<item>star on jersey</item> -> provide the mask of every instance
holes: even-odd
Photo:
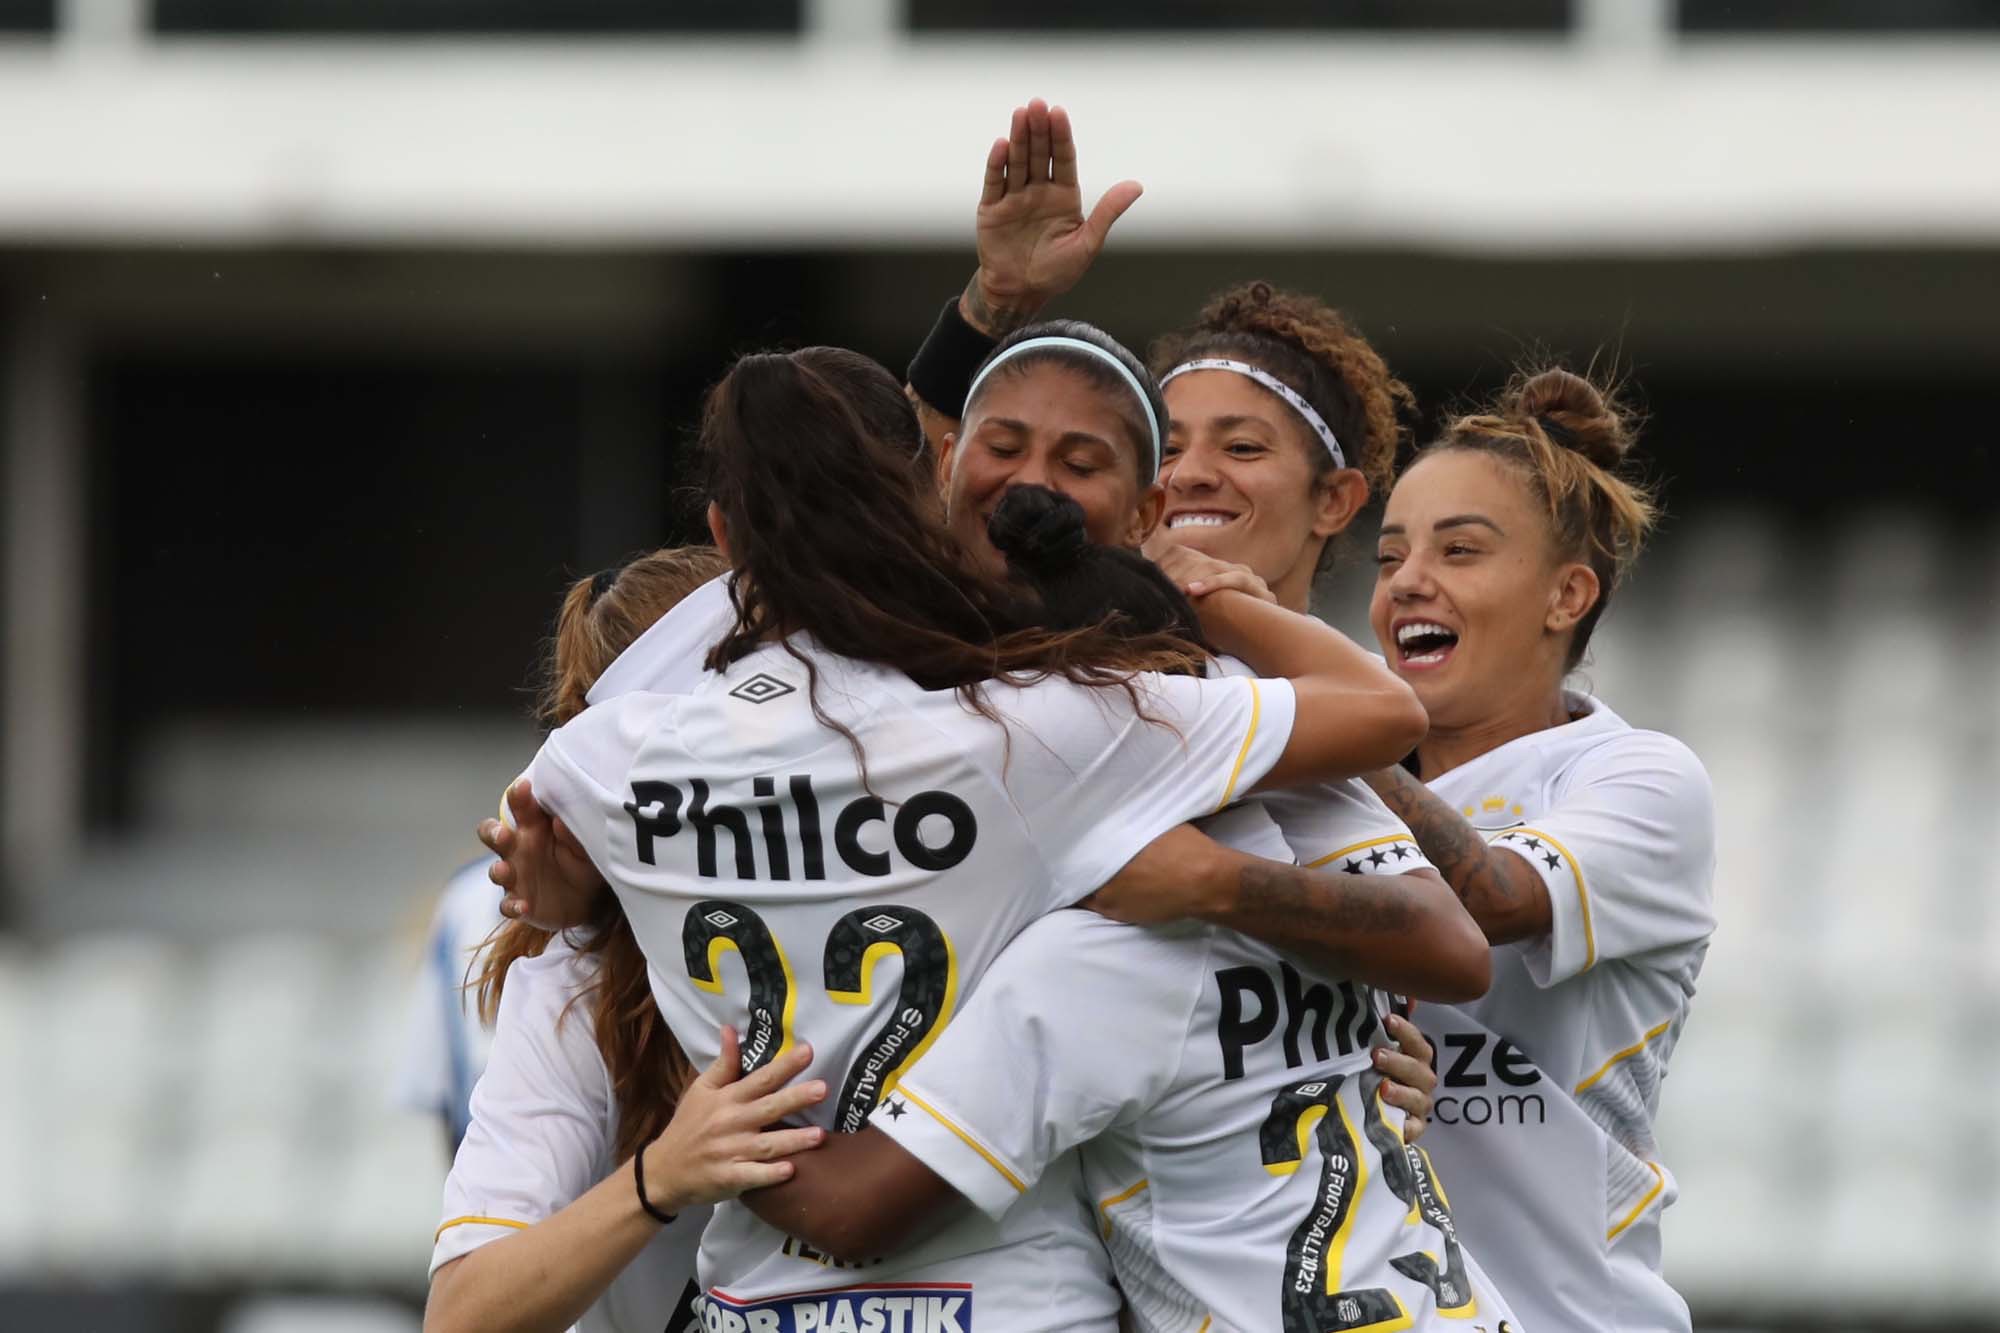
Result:
[[[1387,853],[1378,848],[1369,854],[1367,858],[1371,865],[1378,868],[1388,860]]]
[[[1526,848],[1537,855],[1532,859],[1540,859],[1550,871],[1558,869],[1562,863],[1562,858],[1552,850],[1545,850],[1545,839],[1516,832],[1510,832],[1495,839],[1495,843],[1512,843]]]
[[[907,1114],[907,1107],[899,1100],[892,1099],[886,1104],[885,1113],[891,1120],[898,1120]]]

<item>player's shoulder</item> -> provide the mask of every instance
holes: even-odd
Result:
[[[596,954],[575,949],[558,935],[541,953],[516,959],[508,966],[502,991],[501,1022],[518,1021],[553,1024],[579,995],[589,989],[599,975],[600,961]]]
[[[1072,993],[1079,990],[1141,996],[1178,988],[1199,977],[1199,968],[1211,950],[1215,932],[1197,922],[1161,926],[1135,926],[1118,922],[1085,908],[1069,908],[1047,914],[1031,923],[1004,949],[984,985],[997,978],[1002,984],[1030,986],[1042,993]]]
[[[1704,764],[1688,745],[1669,733],[1630,725],[1604,704],[1594,698],[1589,730],[1578,737],[1565,765],[1575,774],[1648,773],[1672,783],[1683,794],[1712,799],[1712,784]]]
[[[544,754],[555,756],[564,765],[609,787],[619,786],[638,750],[677,715],[687,696],[634,691],[594,704],[550,733],[544,745]]]

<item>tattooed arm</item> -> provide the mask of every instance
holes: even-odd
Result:
[[[1453,808],[1402,767],[1391,767],[1366,775],[1364,780],[1409,828],[1426,857],[1437,867],[1491,945],[1541,937],[1552,929],[1552,908],[1544,881],[1517,853],[1492,845]]]
[[[1136,925],[1196,919],[1233,929],[1278,948],[1294,952],[1336,974],[1422,1000],[1453,1004],[1479,997],[1490,985],[1490,954],[1484,937],[1443,880],[1429,871],[1390,875],[1329,874],[1267,859],[1222,845],[1185,825],[1153,841],[1108,884],[1082,904],[1108,917]]]

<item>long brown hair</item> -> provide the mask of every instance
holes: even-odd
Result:
[[[564,1006],[559,1022],[580,1002],[588,1002],[595,1040],[608,1069],[617,1116],[615,1156],[622,1161],[663,1130],[695,1072],[663,1020],[649,987],[646,961],[616,896],[605,893],[597,921],[571,934],[577,950],[597,956],[597,975]],[[564,597],[542,671],[537,713],[548,726],[560,726],[584,710],[588,689],[627,646],[696,587],[724,572],[728,565],[713,548],[664,549],[572,584]],[[483,962],[475,981],[480,1017],[489,1025],[496,1020],[508,968],[519,958],[541,955],[554,936],[521,920],[498,927],[482,954]]]
[[[1453,450],[1484,453],[1504,460],[1517,470],[1545,510],[1553,543],[1562,558],[1587,562],[1599,580],[1599,596],[1575,626],[1565,665],[1571,670],[1579,665],[1612,594],[1637,557],[1658,516],[1657,504],[1650,486],[1630,470],[1630,452],[1637,438],[1634,417],[1610,391],[1571,371],[1555,367],[1519,373],[1491,406],[1451,421],[1439,439],[1423,451]]]
[[[1079,684],[1131,686],[1135,672],[1189,670],[1202,660],[1183,639],[1171,634],[1122,635],[1106,624],[1059,632],[1041,627],[1034,597],[978,569],[947,530],[905,449],[867,427],[879,413],[913,414],[896,378],[865,356],[838,348],[810,347],[791,353],[755,353],[739,359],[707,398],[701,433],[713,501],[720,510],[737,578],[731,584],[737,624],[710,652],[708,666],[720,670],[768,641],[808,630],[831,653],[892,666],[926,689],[955,689],[982,716],[997,717],[979,690],[982,682],[1058,676]],[[820,710],[812,661],[787,642],[786,648],[806,666],[816,717],[846,737],[866,766],[855,736]]]

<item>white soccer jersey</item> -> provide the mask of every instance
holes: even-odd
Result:
[[[1533,1330],[1653,1331],[1689,1329],[1688,1308],[1661,1276],[1659,1216],[1678,1192],[1654,1142],[1653,1123],[1660,1083],[1687,1013],[1713,926],[1714,815],[1710,783],[1694,754],[1671,737],[1630,727],[1599,701],[1571,696],[1573,722],[1516,739],[1433,780],[1430,786],[1498,844],[1522,855],[1546,881],[1554,927],[1545,939],[1495,948],[1493,985],[1484,998],[1461,1007],[1421,1007],[1416,1017],[1437,1048],[1441,1082],[1427,1144],[1450,1181],[1462,1230]]]
[[[446,1124],[454,1149],[465,1134],[471,1090],[485,1068],[493,1035],[479,1019],[473,994],[467,987],[477,951],[503,919],[499,913],[500,891],[486,876],[494,859],[489,855],[460,868],[450,878],[434,914],[411,1003],[404,1050],[394,1081],[394,1101],[411,1109],[440,1116]]]
[[[779,644],[764,647],[682,695],[630,694],[593,708],[551,737],[531,770],[538,797],[575,832],[615,890],[654,969],[662,1012],[698,1067],[714,1057],[721,1023],[740,1028],[746,1065],[760,1065],[805,1037],[834,1093],[812,1118],[834,1130],[855,1129],[939,1032],[1001,947],[1029,922],[1096,889],[1153,838],[1191,817],[1218,809],[1269,771],[1290,735],[1294,702],[1289,682],[1146,676],[1137,681],[1144,717],[1122,689],[1086,689],[1058,680],[984,691],[1006,726],[974,713],[954,691],[922,691],[899,672],[825,653],[798,636],[818,672],[818,704],[866,748],[866,785],[848,740],[815,720],[806,666]],[[1077,1222],[1075,1196],[1051,1180],[1039,1202],[997,1225],[970,1212],[925,1243],[867,1272],[856,1287],[738,1204],[721,1205],[704,1241],[701,1266],[715,1327],[790,1329],[904,1318],[914,1328],[1005,1330],[1110,1326],[1117,1304]],[[994,1249],[1030,1253],[1042,1277],[1028,1286],[987,1282]]]
[[[446,1181],[442,1224],[436,1236],[430,1270],[554,1214],[609,1175],[616,1166],[617,1107],[609,1074],[593,1033],[588,999],[569,1007],[596,976],[596,959],[568,948],[558,939],[540,956],[516,960],[508,971],[489,1064],[472,1095],[472,1121]],[[696,1252],[710,1209],[686,1210],[660,1232],[577,1323],[580,1333],[682,1333],[699,1327],[693,1307]]]
[[[1035,923],[1002,954],[963,1013],[870,1119],[990,1215],[1003,1218],[1048,1167],[1079,1143],[1084,1179],[1137,1327],[1147,1333],[1501,1328],[1509,1309],[1457,1240],[1444,1192],[1424,1155],[1401,1142],[1401,1112],[1380,1102],[1369,1052],[1380,1027],[1370,988],[1324,975],[1242,935],[1197,923],[1142,931],[1080,911],[1063,911]],[[1279,859],[1288,854],[1255,801],[1202,823],[1212,837]]]
[[[1405,824],[1361,779],[1262,793],[1256,798],[1278,826],[1287,848],[1264,851],[1267,856],[1334,873],[1358,874],[1393,874],[1432,867]],[[1238,658],[1223,656],[1214,660],[1216,674],[1231,677],[1255,674]]]

